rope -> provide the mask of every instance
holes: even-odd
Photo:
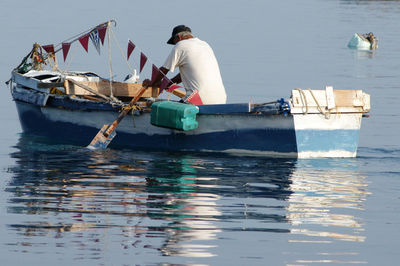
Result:
[[[121,112],[122,112],[126,110],[130,111],[133,110],[131,111],[140,110],[138,111],[142,110],[140,106],[136,105],[129,106],[129,104],[124,106],[123,106],[120,111]]]
[[[111,28],[110,31],[111,32],[115,42],[120,51],[122,57],[126,63],[129,69],[132,74],[132,75],[136,74],[134,69],[130,66],[129,61],[128,61],[126,56],[125,56],[123,51],[120,45],[118,40],[115,35],[114,31]]]
[[[72,46],[72,51],[70,53],[69,60],[68,58],[65,68],[65,70],[60,72],[64,73],[63,74],[68,72],[68,70],[76,54],[77,48],[76,50],[76,46],[74,46],[73,48]]]
[[[326,112],[324,111],[319,103],[316,98],[313,92],[310,88],[305,89],[310,93],[317,106],[317,110],[322,114],[324,115],[326,119],[329,119],[330,117],[330,110],[329,110]],[[303,101],[304,101],[306,109],[305,112],[302,113],[307,114],[308,114],[309,108],[306,95],[305,94],[304,90],[298,88],[295,90],[298,90],[300,94],[302,102]]]
[[[109,33],[107,37],[108,43],[108,50],[109,68],[109,72],[110,76],[109,80],[110,92],[110,98],[112,99],[113,103],[119,104],[120,106],[121,102],[121,101],[114,97],[113,92],[113,88],[112,84],[113,80],[113,70],[112,66],[111,47],[111,38],[110,33]],[[111,21],[109,21],[107,27],[109,30],[110,31],[111,31]]]
[[[14,70],[18,70],[27,62],[28,58],[30,58],[33,53],[35,50],[35,46],[33,46],[32,50],[25,56],[19,65],[15,68],[14,69]]]
[[[62,71],[58,68],[58,64],[57,64],[55,55],[52,55],[52,54],[48,56],[47,59],[48,65],[51,66],[51,67],[53,71],[57,71],[61,72]]]
[[[62,43],[67,42],[72,43],[78,40],[83,35],[92,31],[97,28],[104,26],[108,26],[112,23],[114,23],[114,26],[116,26],[116,22],[115,20],[111,20],[106,22],[105,22],[98,25],[82,32],[73,36],[68,39],[65,40],[58,44],[54,46],[57,47],[62,45]],[[56,53],[62,49],[62,47],[55,49],[55,53]]]
[[[320,113],[324,115],[327,120],[330,116],[330,112],[329,110],[326,112],[324,112],[317,100],[315,96],[310,88],[307,88],[308,92],[309,91],[313,98],[316,104],[317,104],[317,108],[320,112]]]
[[[126,105],[121,108],[120,112],[122,112],[126,110],[128,110],[128,112],[131,112],[133,124],[133,128],[136,128],[135,119],[135,115],[134,115],[136,110],[141,111],[142,109],[141,107],[136,104],[131,106],[130,105]]]
[[[304,100],[305,105],[306,109],[306,112],[305,110],[304,114],[308,114],[308,105],[306,96],[303,90],[299,88],[296,89],[299,91],[302,101]]]
[[[110,76],[109,80],[110,90],[110,96],[113,100],[114,99],[113,92],[112,82],[113,78],[112,62],[111,57],[111,47],[110,34],[108,34],[108,50],[109,68],[109,72]],[[109,21],[107,27],[111,26],[110,25],[110,22]]]
[[[44,59],[42,48],[38,43],[35,43],[31,57],[32,67],[32,69],[37,70],[43,70],[42,64],[45,64]]]

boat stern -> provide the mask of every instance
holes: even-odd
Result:
[[[362,118],[364,114],[370,112],[370,95],[360,90],[333,90],[332,86],[328,86],[323,90],[297,89],[292,91],[292,96],[290,101],[291,107],[291,113],[293,116],[298,154],[298,158],[331,157],[356,157]]]

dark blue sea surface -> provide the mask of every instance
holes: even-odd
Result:
[[[187,24],[199,38],[210,43],[219,62],[229,102],[264,102],[289,97],[292,89],[299,88],[323,89],[327,84],[336,89],[361,89],[371,95],[371,117],[363,119],[357,157],[344,159],[288,159],[215,153],[177,153],[136,151],[127,149],[90,151],[81,146],[65,145],[22,132],[8,86],[2,82],[0,112],[1,133],[0,144],[0,265],[359,265],[399,265],[398,242],[400,238],[400,146],[399,138],[400,66],[400,1],[333,0],[235,1],[128,1],[87,3],[80,1],[46,1],[24,3],[6,0],[1,2],[3,33],[1,48],[0,80],[8,81],[11,71],[31,49],[33,43],[57,44],[74,35],[109,19],[116,19],[117,25],[113,31],[121,46],[113,44],[112,65],[115,79],[123,79],[129,71],[123,58],[129,37],[137,46],[130,63],[138,69],[138,50],[147,54],[151,63],[161,66],[171,48],[166,43],[175,24]],[[67,62],[58,57],[60,68],[95,72],[106,77],[109,73],[107,46],[102,47],[101,57],[90,43],[88,54],[77,44],[72,44]],[[355,32],[362,33],[372,32],[377,36],[379,48],[375,51],[360,51],[348,49],[347,44]],[[151,76],[151,64],[140,74],[142,79]]]

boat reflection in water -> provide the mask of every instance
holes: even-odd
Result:
[[[288,179],[297,160],[275,160],[259,158],[245,158],[220,155],[157,153],[143,153],[119,150],[89,151],[73,146],[52,145],[32,137],[22,136],[12,156],[17,164],[9,170],[13,175],[6,189],[9,198],[7,210],[14,217],[7,228],[16,235],[7,242],[14,252],[29,254],[37,252],[46,254],[49,261],[56,260],[58,252],[84,262],[93,259],[104,260],[112,254],[123,262],[129,261],[131,255],[135,254],[135,261],[143,263],[165,261],[166,257],[213,258],[220,255],[218,249],[225,244],[220,234],[257,232],[264,233],[289,233],[286,224],[285,201],[290,193]],[[69,247],[60,252],[59,247]]]
[[[288,233],[288,229],[282,229],[281,224],[287,222],[283,212],[285,205],[284,201],[291,192],[287,190],[289,186],[288,178],[293,168],[295,160],[281,160],[253,158],[230,157],[226,155],[220,156],[200,156],[181,156],[175,159],[175,166],[171,168],[171,161],[162,163],[158,162],[152,166],[160,172],[157,177],[148,178],[147,190],[150,196],[147,200],[149,206],[157,204],[162,210],[160,214],[164,220],[169,222],[165,230],[165,240],[160,250],[164,256],[173,256],[197,258],[214,257],[221,257],[220,253],[231,233]],[[238,239],[234,241],[242,246],[243,240]],[[174,174],[173,169],[179,173],[178,177]],[[276,161],[283,163],[275,165]],[[239,253],[247,250],[243,249]]]
[[[210,240],[217,240],[217,234],[222,231],[213,223],[218,221],[221,214],[216,203],[221,197],[212,193],[200,192],[198,188],[207,188],[212,189],[218,187],[215,185],[203,185],[199,183],[203,181],[210,182],[215,181],[217,178],[209,177],[197,177],[196,164],[202,165],[202,161],[187,159],[180,159],[181,167],[180,172],[184,174],[173,181],[174,191],[170,191],[159,197],[158,204],[162,203],[164,211],[163,215],[169,223],[165,230],[166,238],[161,248],[163,255],[170,256],[197,257],[206,257],[217,256],[211,251],[217,246],[208,244]],[[151,178],[158,183],[172,183],[161,176],[160,178]]]
[[[19,237],[10,239],[9,246],[13,246],[14,252],[34,253],[32,246],[44,253],[52,253],[47,249],[53,244],[58,247],[70,247],[77,252],[71,256],[75,259],[86,260],[90,258],[105,259],[108,248],[114,255],[121,251],[125,255],[129,254],[129,250],[151,251],[166,256],[201,257],[216,256],[211,251],[214,246],[205,243],[215,238],[220,229],[213,224],[221,215],[216,206],[219,195],[207,192],[218,177],[199,177],[196,169],[204,169],[204,163],[201,158],[161,153],[136,153],[110,150],[104,151],[88,151],[72,146],[50,145],[41,139],[26,136],[22,136],[12,156],[18,164],[10,170],[14,175],[5,191],[11,193],[8,209],[9,213],[19,215],[8,226],[12,231],[16,231]],[[48,243],[43,245],[44,237]],[[134,257],[140,261],[140,256]]]
[[[225,260],[226,250],[235,250],[229,253],[229,259],[240,264],[255,260],[256,265],[267,259],[280,264],[284,261],[299,264],[306,261],[335,261],[356,262],[357,253],[347,249],[348,253],[334,253],[331,247],[323,244],[342,242],[351,243],[361,243],[366,239],[363,235],[363,222],[360,216],[367,193],[366,179],[357,171],[357,160],[310,160],[278,159],[207,154],[161,153],[150,153],[118,150],[89,151],[73,146],[50,145],[31,137],[22,136],[12,156],[17,164],[9,170],[13,176],[5,189],[8,194],[7,212],[14,217],[8,224],[8,229],[13,237],[5,241],[11,252],[30,254],[34,260],[36,254],[45,254],[50,263],[57,262],[61,256],[86,263],[96,260],[109,264],[128,264],[133,261],[138,264],[171,263],[185,263],[188,257],[195,262],[218,264]],[[314,244],[319,246],[315,249],[309,249]]]
[[[135,226],[146,213],[142,205],[144,189],[147,181],[143,177],[134,174],[143,173],[144,169],[139,167],[146,161],[131,161],[127,158],[120,158],[118,153],[111,150],[100,152],[89,152],[73,146],[63,145],[53,145],[40,138],[26,136],[22,136],[16,147],[17,151],[10,155],[16,160],[16,166],[9,170],[14,174],[5,191],[10,193],[7,209],[9,214],[19,214],[8,225],[11,231],[16,231],[18,237],[10,239],[8,245],[14,247],[11,251],[27,253],[41,253],[48,254],[48,259],[51,263],[57,258],[53,256],[59,249],[52,250],[53,245],[58,248],[69,247],[61,252],[69,254],[74,259],[100,258],[104,256],[104,248],[108,238],[105,234],[106,229],[114,234],[114,228],[119,234],[126,231],[144,231]]]
[[[310,249],[302,254],[303,259],[297,259],[296,263],[368,263],[365,261],[357,259],[357,247],[354,242],[363,243],[366,239],[361,215],[364,210],[364,203],[369,193],[367,187],[366,177],[359,173],[356,159],[350,160],[309,160],[299,161],[290,179],[292,182],[289,189],[294,192],[288,198],[288,220],[292,225],[289,243],[310,244]],[[330,247],[323,244],[331,244],[338,241],[343,242],[342,248],[337,248],[336,252],[330,252]],[[311,257],[314,259],[307,259],[303,257]],[[315,260],[316,255],[321,258]]]

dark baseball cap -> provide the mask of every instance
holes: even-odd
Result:
[[[191,32],[191,29],[188,27],[184,25],[179,25],[175,27],[173,28],[175,29],[173,29],[171,38],[167,41],[167,44],[174,44],[173,41],[174,38],[178,33],[187,31],[190,32]]]

